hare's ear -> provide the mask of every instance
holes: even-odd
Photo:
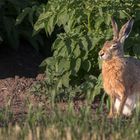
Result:
[[[114,37],[113,35],[113,40],[118,39],[118,35],[119,35],[117,23],[115,21],[113,17],[112,16],[111,21],[113,29],[113,33]]]
[[[129,36],[130,32],[131,32],[134,21],[133,19],[130,19],[127,23],[123,25],[119,33],[119,39],[121,43],[124,43],[125,39]]]

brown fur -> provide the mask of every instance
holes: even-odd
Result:
[[[110,96],[111,102],[111,106],[109,115],[110,117],[114,117],[115,115],[115,111],[114,106],[116,98],[120,100],[120,104],[119,109],[117,112],[117,115],[121,115],[123,111],[123,109],[126,103],[127,98],[129,97],[129,100],[131,100],[131,95],[133,94],[140,93],[140,61],[134,58],[128,58],[124,57],[123,46],[123,45],[125,38],[127,38],[131,30],[133,23],[132,19],[131,21],[130,19],[122,28],[119,34],[118,32],[117,25],[113,19],[112,20],[112,24],[114,33],[115,36],[112,41],[106,41],[103,47],[99,53],[99,56],[103,59],[102,68],[103,85],[104,89],[109,96]]]
[[[125,89],[125,82],[123,77],[125,64],[124,63],[123,59],[112,59],[112,60],[105,62],[103,62],[102,67],[102,73],[103,79],[104,83],[103,81],[103,86],[108,95],[112,94],[113,96],[120,97],[126,92]]]

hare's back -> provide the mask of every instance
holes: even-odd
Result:
[[[127,63],[129,63],[129,64],[132,68],[139,69],[140,72],[140,60],[132,57],[128,57],[130,58],[125,58],[127,59]]]
[[[129,75],[132,76],[133,80],[139,80],[140,82],[140,60],[139,60],[135,58],[129,57],[130,58],[126,58],[126,62],[127,68],[126,68]]]

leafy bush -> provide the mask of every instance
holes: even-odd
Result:
[[[43,28],[49,36],[56,28],[62,30],[61,34],[56,32],[57,37],[52,46],[53,56],[47,59],[42,62],[41,67],[44,68],[46,76],[46,80],[44,84],[46,87],[46,93],[54,96],[60,94],[64,93],[64,95],[68,96],[68,94],[74,96],[78,93],[83,93],[90,98],[95,96],[100,93],[101,87],[101,81],[100,70],[98,66],[99,63],[98,58],[98,51],[102,46],[105,40],[112,38],[112,28],[110,24],[111,16],[114,16],[118,21],[120,26],[127,20],[132,17],[135,17],[135,26],[131,35],[131,37],[125,47],[126,53],[135,54],[140,54],[140,51],[136,51],[138,48],[137,44],[140,44],[140,35],[138,34],[140,31],[139,27],[140,23],[140,5],[138,0],[137,1],[131,0],[132,1],[127,0],[124,2],[120,0],[113,1],[109,0],[89,0],[85,1],[81,0],[49,0],[45,7],[43,7],[43,10],[34,26],[35,31],[38,32]]]
[[[16,49],[18,48],[19,44],[21,38],[27,40],[33,46],[37,49],[42,45],[43,47],[43,40],[40,34],[37,34],[39,35],[33,37],[32,35],[33,29],[33,25],[41,11],[40,12],[41,5],[38,9],[38,7],[40,4],[40,3],[34,0],[29,0],[31,1],[25,0],[21,1],[17,0],[1,0],[0,3],[0,25],[0,41],[3,41],[4,44],[13,48]],[[26,20],[23,19],[25,18]]]

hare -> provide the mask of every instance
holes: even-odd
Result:
[[[120,115],[126,115],[128,116],[132,114],[132,110],[136,107],[136,101],[137,95],[140,95],[140,61],[134,58],[128,57],[124,57],[123,45],[125,40],[129,35],[132,29],[132,28],[134,21],[133,19],[130,19],[127,23],[123,25],[119,32],[118,27],[114,19],[112,18],[111,20],[113,29],[113,33],[114,37],[111,41],[106,41],[103,47],[100,51],[99,53],[99,57],[103,60],[102,64],[102,68],[103,86],[105,91],[110,97],[110,111],[108,117],[114,117]]]

